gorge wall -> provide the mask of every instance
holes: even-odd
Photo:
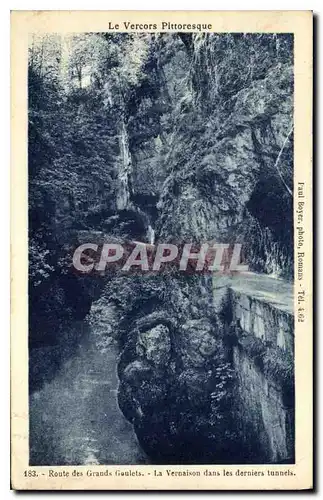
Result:
[[[254,436],[262,450],[262,454],[269,463],[294,462],[294,384],[293,379],[294,331],[293,294],[291,285],[263,275],[255,275],[251,273],[237,283],[233,282],[228,291],[231,308],[233,331],[235,341],[232,344],[232,363],[237,374],[237,384],[239,404],[238,416],[244,436]]]
[[[113,338],[120,348],[118,401],[121,409],[133,426],[142,447],[154,463],[261,463],[293,460],[293,330],[292,313],[253,294],[227,284],[215,292],[212,277],[181,274],[83,277],[71,273],[71,251],[82,241],[125,241],[195,243],[211,241],[243,244],[246,261],[252,271],[291,280],[293,264],[292,237],[292,206],[293,94],[292,37],[288,35],[214,34],[91,34],[83,40],[73,39],[77,48],[70,58],[71,67],[85,61],[91,84],[86,86],[72,76],[68,84],[53,80],[48,82],[39,69],[34,52],[30,72],[30,178],[30,354],[40,344],[65,346],[64,325],[75,318],[100,323],[101,345]],[[78,60],[80,51],[91,45],[91,58]]]

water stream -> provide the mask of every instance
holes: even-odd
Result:
[[[148,459],[140,447],[132,426],[125,418],[120,410],[117,402],[118,380],[116,372],[118,352],[116,344],[113,340],[102,350],[95,341],[95,332],[86,326],[74,354],[63,362],[53,378],[30,396],[30,465],[37,465],[138,464],[148,463]],[[39,352],[38,355],[49,355],[47,347],[43,353]]]

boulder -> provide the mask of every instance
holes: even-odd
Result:
[[[140,333],[138,337],[137,346],[137,352],[140,356],[144,356],[148,361],[154,365],[159,366],[165,366],[168,362],[170,358],[171,346],[169,330],[167,326],[160,324],[147,331]]]

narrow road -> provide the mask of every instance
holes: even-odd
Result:
[[[294,288],[293,283],[267,275],[250,272],[247,272],[243,274],[237,275],[232,279],[231,286],[232,289],[244,294],[249,295],[254,298],[270,304],[278,309],[294,315]]]
[[[140,447],[131,424],[125,419],[118,406],[117,399],[118,381],[116,373],[117,347],[113,341],[103,350],[97,347],[94,333],[90,330],[81,340],[77,350],[72,358],[64,362],[51,382],[45,384],[42,389],[33,393],[30,398],[30,465],[37,465],[140,464],[148,463],[148,459]]]

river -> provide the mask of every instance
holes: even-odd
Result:
[[[96,336],[91,327],[83,325],[83,332],[74,353],[62,362],[53,377],[30,395],[30,465],[56,465],[143,464],[148,463],[148,459],[140,447],[132,426],[125,418],[119,408],[117,400],[118,380],[116,371],[118,355],[117,343],[111,339],[104,349],[95,340]],[[50,364],[51,347],[38,350],[37,355],[43,358],[43,363],[47,364],[44,355]]]

